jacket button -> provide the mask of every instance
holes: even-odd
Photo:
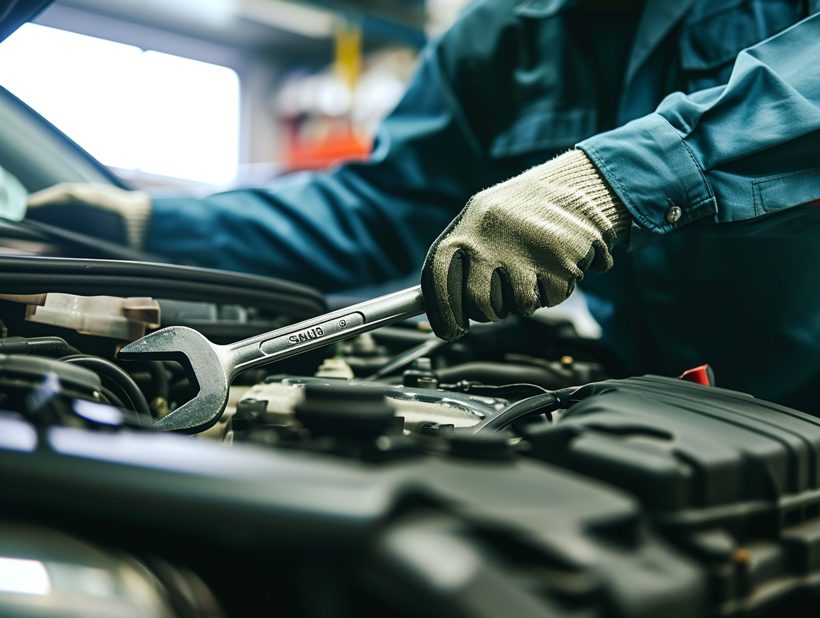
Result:
[[[673,205],[667,210],[665,214],[665,218],[668,223],[673,224],[679,221],[683,213],[682,209],[678,205]]]

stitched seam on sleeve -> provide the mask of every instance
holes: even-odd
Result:
[[[820,167],[814,167],[794,172],[790,172],[766,177],[752,181],[753,202],[756,216],[762,216],[770,213],[780,211],[778,207],[767,208],[765,202],[763,195],[763,191],[764,185],[801,176],[816,175],[820,172]]]
[[[762,201],[762,195],[760,195],[760,188],[753,181],[752,186],[752,192],[754,212],[756,217],[759,217],[761,214],[760,210],[761,206],[760,202]]]
[[[714,195],[702,169],[695,157],[693,152],[686,142],[678,135],[679,140],[684,147],[700,177],[701,181],[705,187],[708,198],[713,198]],[[699,204],[704,200],[700,200]]]
[[[751,182],[756,186],[771,182],[795,177],[805,175],[816,174],[820,171],[820,167],[814,167],[808,169],[771,176],[766,177],[755,180]]]

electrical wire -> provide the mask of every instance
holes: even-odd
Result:
[[[419,358],[429,355],[440,348],[450,344],[448,342],[430,335],[430,338],[416,346],[397,355],[389,362],[373,374],[365,378],[364,381],[374,381],[382,379],[409,365]]]
[[[139,414],[148,418],[152,418],[148,403],[144,395],[130,375],[112,361],[99,357],[81,354],[67,356],[60,359],[64,362],[81,366],[96,372],[102,377],[107,378],[110,384],[114,384],[130,404],[131,409]]]
[[[472,394],[480,396],[491,397],[516,401],[552,391],[536,384],[526,383],[513,383],[500,385],[486,384],[479,382],[473,382],[465,380],[452,384],[443,383],[439,384],[439,388],[443,390]]]

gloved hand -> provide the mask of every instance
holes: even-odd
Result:
[[[151,199],[148,193],[141,191],[127,191],[111,185],[62,183],[33,194],[29,196],[27,218],[96,237],[139,250],[143,247],[147,225],[151,210]]]
[[[629,228],[631,216],[582,151],[572,150],[473,196],[462,211],[431,246],[422,271],[421,282],[430,322],[438,337],[453,341],[467,332],[469,318],[479,321],[498,321],[509,314],[530,315],[539,307],[557,305],[571,294],[577,281],[588,268],[603,272],[612,266],[611,247]]]

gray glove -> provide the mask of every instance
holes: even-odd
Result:
[[[463,210],[431,246],[422,271],[421,282],[429,319],[436,335],[448,340],[457,339],[467,331],[469,318],[479,321],[498,321],[509,314],[530,315],[539,307],[557,305],[568,297],[586,269],[604,272],[612,266],[611,247],[629,228],[631,216],[582,151],[573,150],[473,196]]]
[[[143,248],[146,231],[151,210],[151,198],[147,192],[123,190],[112,185],[62,183],[33,194],[29,196],[27,218],[96,237],[139,250]]]

